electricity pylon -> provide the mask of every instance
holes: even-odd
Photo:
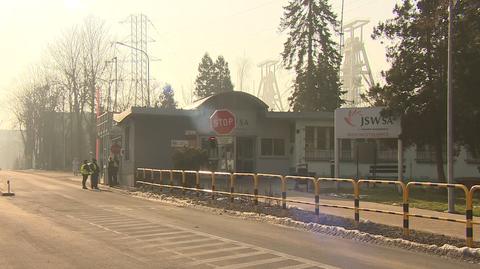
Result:
[[[349,35],[346,39],[343,52],[344,52],[344,60],[341,70],[342,86],[344,91],[346,91],[344,98],[346,101],[346,106],[357,107],[365,106],[366,102],[362,99],[362,95],[367,91],[366,87],[371,88],[374,84],[374,82],[366,51],[363,39],[363,27],[370,22],[367,20],[356,20],[343,26],[343,31]]]
[[[264,101],[268,105],[270,109],[281,111],[285,110],[282,103],[282,97],[279,90],[277,81],[276,77],[276,73],[278,66],[279,61],[275,60],[266,60],[258,65],[261,70],[261,78],[257,94],[257,97]]]

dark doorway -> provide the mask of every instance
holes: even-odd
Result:
[[[237,137],[236,151],[236,172],[255,172],[255,137]]]

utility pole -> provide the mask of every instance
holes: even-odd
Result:
[[[454,183],[453,150],[453,51],[453,26],[454,5],[453,0],[449,0],[448,40],[448,55],[447,88],[447,181],[450,185]],[[453,188],[448,188],[448,213],[455,213],[455,197]]]
[[[143,50],[129,45],[121,42],[116,41],[118,42],[114,42],[114,44],[118,44],[132,49],[140,52],[144,54],[147,60],[147,94],[146,107],[150,107],[150,61],[149,56],[147,52]],[[143,92],[141,96],[142,97],[139,97],[135,96],[135,103],[133,104],[137,105],[137,101],[139,101],[138,99],[143,99]],[[144,100],[140,100],[141,104],[144,104],[143,101]]]
[[[117,57],[115,56],[112,60],[114,61],[115,67],[115,85],[114,102],[112,111],[115,112],[117,108],[117,100],[118,86],[118,82],[117,65]]]
[[[339,55],[342,56],[343,43],[344,39],[343,26],[344,8],[344,0],[342,0],[341,9],[341,13],[340,28],[340,32],[339,49]]]

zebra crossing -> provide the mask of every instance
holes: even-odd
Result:
[[[95,232],[100,232],[102,236],[113,237],[114,241],[127,247],[136,253],[141,253],[149,263],[157,263],[163,261],[174,261],[180,264],[185,268],[221,268],[228,269],[259,268],[310,269],[338,269],[336,267],[269,249],[238,241],[225,238],[194,230],[163,223],[157,223],[125,215],[112,210],[98,209],[93,212],[85,213],[78,212],[67,216],[78,222],[82,222],[94,227]]]

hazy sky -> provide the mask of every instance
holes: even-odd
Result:
[[[6,94],[25,73],[31,65],[40,62],[49,44],[54,42],[64,31],[73,25],[81,23],[85,17],[92,15],[105,21],[112,33],[120,39],[127,40],[129,25],[120,23],[131,14],[140,13],[147,15],[156,28],[149,28],[152,38],[157,41],[149,44],[149,55],[162,60],[151,62],[151,76],[162,82],[169,82],[176,91],[176,97],[183,103],[181,88],[189,92],[197,74],[198,63],[205,52],[209,52],[212,57],[223,55],[229,63],[233,84],[236,82],[236,66],[240,58],[244,55],[253,62],[249,83],[258,87],[260,70],[255,66],[260,62],[267,59],[277,59],[282,50],[285,36],[278,32],[278,26],[283,12],[282,7],[289,1],[283,0],[91,0],[0,0],[0,60],[0,94],[4,102]],[[346,23],[354,19],[368,19],[372,22],[365,28],[366,45],[374,77],[379,79],[379,72],[387,67],[384,48],[379,42],[370,40],[371,28],[380,21],[392,16],[392,10],[397,0],[345,0],[344,20]],[[341,0],[330,0],[335,13],[340,14]],[[286,86],[286,74],[282,73],[279,82],[281,88]],[[4,119],[7,112],[3,108],[0,119]]]

